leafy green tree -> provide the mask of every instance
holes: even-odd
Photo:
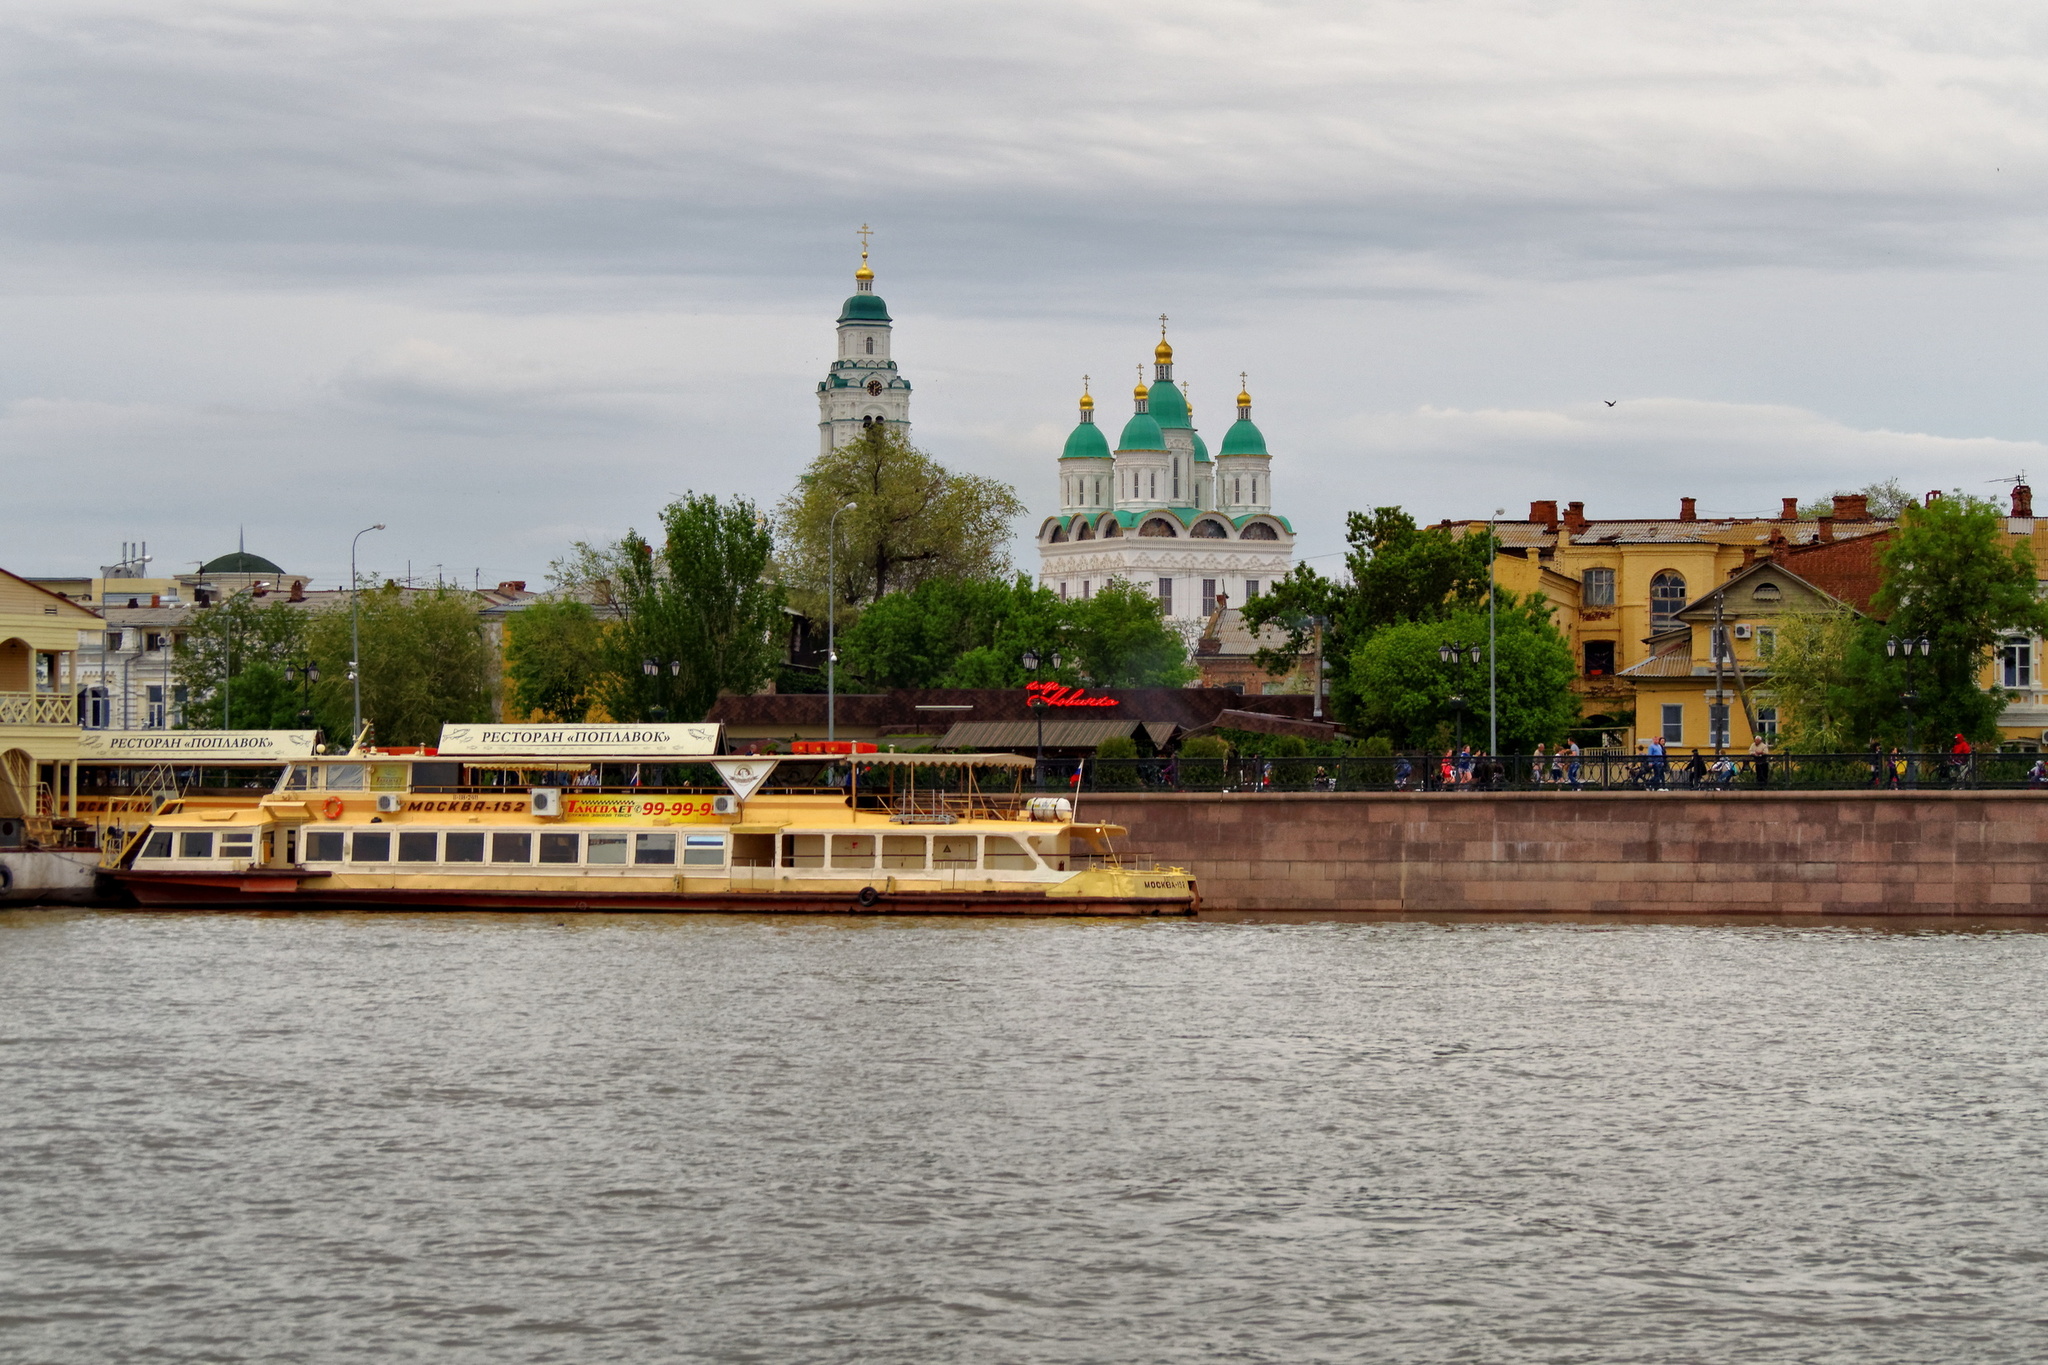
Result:
[[[432,745],[438,741],[442,724],[489,720],[495,665],[473,594],[450,588],[408,592],[388,582],[384,586],[361,591],[357,597],[361,643],[360,669],[364,720],[372,726],[372,742],[382,745]],[[347,673],[351,650],[351,612],[345,606],[310,617],[307,646],[323,672],[315,693],[331,739],[351,743],[352,691]]]
[[[625,618],[604,633],[603,672],[596,689],[605,711],[617,720],[701,720],[722,692],[750,693],[772,674],[779,656],[783,590],[767,578],[775,542],[752,502],[691,493],[662,510],[663,541],[658,549],[632,530],[606,558]],[[644,659],[658,664],[653,676],[643,672]]]
[[[1904,737],[1905,713],[1899,697],[1910,688],[1916,695],[1917,737],[1923,748],[1958,732],[1978,743],[1996,743],[1997,721],[2008,694],[1979,682],[1997,644],[2006,635],[2048,633],[2048,605],[2038,596],[2036,567],[2027,545],[2009,541],[1999,509],[1989,501],[1957,493],[1903,511],[1898,532],[1879,555],[1883,581],[1871,604],[1874,620],[1860,628],[1849,651],[1848,668],[1855,682],[1854,733],[1883,738]],[[1887,636],[1930,639],[1931,653],[1911,661],[1887,657],[1882,643]]]
[[[1002,578],[1008,574],[1011,523],[1027,509],[1009,485],[987,477],[949,471],[894,430],[878,425],[814,462],[777,509],[776,528],[782,542],[782,575],[800,606],[822,617],[829,560],[838,580],[831,587],[842,609],[856,607],[935,578]],[[858,505],[837,517],[837,555],[828,555],[833,513],[851,503]]]
[[[573,723],[586,719],[597,688],[603,663],[604,629],[590,605],[572,599],[535,602],[506,619],[507,717]]]
[[[285,672],[307,661],[307,615],[279,599],[267,601],[239,592],[195,614],[174,652],[173,678],[188,691],[181,724],[191,729],[253,729],[300,728],[301,695],[297,686],[286,683]]]
[[[1287,672],[1312,646],[1315,617],[1325,620],[1323,645],[1335,717],[1360,724],[1370,708],[1350,663],[1377,631],[1394,624],[1438,621],[1485,602],[1497,540],[1489,534],[1459,534],[1442,527],[1420,528],[1402,508],[1389,506],[1347,515],[1347,582],[1325,578],[1304,564],[1245,605],[1244,622],[1253,631],[1271,623],[1289,631],[1284,646],[1259,651],[1254,660],[1271,673]]]
[[[1490,710],[1485,664],[1463,670],[1446,666],[1439,657],[1439,646],[1487,640],[1488,622],[1484,605],[1466,606],[1444,619],[1402,622],[1378,628],[1349,660],[1363,723],[1403,744],[1430,743],[1455,716],[1449,699],[1461,694],[1470,708],[1465,719],[1466,739],[1485,743]],[[1576,722],[1580,706],[1571,686],[1577,670],[1568,643],[1552,622],[1551,611],[1539,593],[1523,600],[1502,589],[1495,619],[1500,746],[1503,752],[1525,752],[1537,742],[1555,742]]]
[[[1918,506],[1918,501],[1900,485],[1895,478],[1867,485],[1860,490],[1837,489],[1835,494],[1848,494],[1860,491],[1866,497],[1866,505],[1872,517],[1880,519],[1896,519],[1908,508]],[[1798,510],[1802,516],[1831,516],[1834,509],[1833,495],[1800,505]]]
[[[1066,602],[1069,627],[1065,637],[1066,658],[1090,684],[1101,687],[1183,686],[1199,673],[1188,661],[1186,642],[1162,618],[1159,600],[1139,586],[1121,579],[1112,579],[1098,588],[1089,599]]]
[[[1859,615],[1847,607],[1805,609],[1792,607],[1772,620],[1775,643],[1768,662],[1769,679],[1757,692],[1756,701],[1779,708],[1778,746],[1789,751],[1843,752],[1859,742],[1847,733],[1856,709],[1855,681],[1849,669],[1849,656],[1864,623]]]

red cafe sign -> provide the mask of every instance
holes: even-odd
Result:
[[[1034,681],[1026,684],[1027,701],[1053,707],[1114,707],[1120,703],[1116,699],[1104,696],[1091,697],[1083,695],[1080,689],[1049,681]]]

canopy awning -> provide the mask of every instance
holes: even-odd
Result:
[[[1034,720],[961,722],[954,725],[938,743],[944,748],[1034,748],[1039,742],[1039,726]],[[1107,738],[1129,738],[1140,723],[1133,720],[1048,720],[1043,725],[1043,744],[1050,749],[1095,748]]]
[[[828,756],[834,761],[846,760],[861,766],[930,766],[1020,768],[1033,766],[1033,759],[1011,753],[939,753],[921,754],[899,753],[867,753],[844,756]]]

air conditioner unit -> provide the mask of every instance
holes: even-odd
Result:
[[[1734,639],[1750,639],[1753,633],[1751,625],[1746,624],[1736,624],[1733,628]]]
[[[713,813],[719,815],[734,815],[739,813],[740,805],[739,798],[730,794],[713,796]]]
[[[530,790],[532,815],[546,817],[559,817],[562,813],[560,789],[536,788]]]
[[[403,799],[399,794],[385,793],[377,794],[376,800],[377,810],[381,813],[397,813],[403,809]]]

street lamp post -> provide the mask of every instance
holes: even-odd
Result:
[[[857,502],[849,502],[833,512],[828,523],[828,636],[827,659],[828,689],[828,742],[836,740],[836,521],[843,512],[857,508]]]
[[[1923,637],[1887,637],[1886,642],[1887,657],[1903,658],[1905,662],[1906,688],[1901,694],[1901,700],[1906,712],[1908,732],[1907,786],[1917,786],[1918,767],[1916,718],[1913,708],[1918,697],[1913,687],[1912,661],[1916,653],[1923,658],[1931,654],[1931,639]]]
[[[362,708],[361,701],[358,593],[357,544],[363,534],[386,529],[384,524],[378,523],[357,532],[351,542],[351,571],[350,594],[351,618],[351,656],[348,673],[352,684],[353,708],[350,748],[354,749],[362,734]]]
[[[661,663],[650,657],[642,660],[643,673],[650,678],[658,678],[663,670]],[[668,720],[668,707],[658,704],[652,704],[649,708],[649,718],[658,723]],[[670,660],[667,667],[672,678],[679,677],[682,665],[680,659]]]
[[[287,665],[285,676],[287,683],[298,681],[302,688],[302,706],[297,717],[303,727],[309,725],[312,718],[310,703],[310,685],[318,681],[320,676],[319,670],[315,661],[309,660],[301,665]]]
[[[1026,702],[1033,711],[1037,726],[1034,771],[1034,785],[1041,793],[1044,788],[1043,755],[1043,718],[1047,703],[1041,695],[1031,694]],[[1026,651],[1022,656],[1022,661],[1027,672],[1037,673],[1041,657],[1034,651]]]

